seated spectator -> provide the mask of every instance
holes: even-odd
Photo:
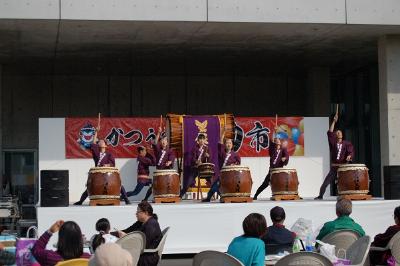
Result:
[[[349,216],[352,212],[352,201],[344,198],[339,198],[336,204],[336,213],[337,217],[335,220],[325,223],[321,229],[316,239],[321,241],[323,237],[333,232],[340,230],[351,230],[357,232],[361,236],[365,236],[365,233],[361,226],[358,224],[351,218]]]
[[[78,258],[89,258],[91,254],[83,253],[83,243],[82,234],[79,226],[75,222],[71,221],[66,222],[59,220],[54,223],[47,231],[43,233],[39,239],[36,242],[32,249],[32,253],[41,266],[52,266],[56,264],[60,261],[73,259]],[[46,246],[51,236],[58,231],[58,238],[57,249],[56,251],[50,250],[46,250]]]
[[[264,243],[260,238],[266,234],[267,230],[267,224],[265,218],[262,214],[256,213],[252,213],[244,219],[242,226],[243,228],[244,234],[233,239],[228,248],[227,253],[233,256],[242,262],[246,266],[264,266],[265,256],[265,247]]]
[[[270,215],[273,225],[268,227],[267,233],[262,238],[265,244],[266,248],[266,254],[275,254],[286,251],[292,251],[293,244],[296,234],[292,232],[285,228],[284,223],[286,215],[284,210],[282,207],[276,206],[270,210]]]
[[[4,251],[5,247],[1,242],[0,244],[0,265],[11,265],[15,264],[15,259],[16,261],[15,254],[13,253],[5,250]]]
[[[129,252],[121,248],[118,244],[112,243],[107,243],[102,245],[97,248],[95,253],[93,257],[89,260],[89,266],[133,266],[133,261],[132,257]]]
[[[131,226],[124,230],[117,232],[112,233],[113,235],[121,237],[125,235],[134,231],[140,231],[144,233],[146,237],[146,249],[156,249],[162,238],[161,230],[157,218],[157,214],[153,213],[153,209],[151,205],[147,201],[143,201],[138,204],[136,215],[137,221]],[[145,253],[141,255],[137,266],[156,266],[160,258],[159,257],[158,253]]]
[[[110,228],[111,228],[109,220],[105,218],[100,218],[96,223],[95,228],[96,226],[96,231],[100,232],[99,233],[93,236],[90,242],[91,242],[92,248],[94,252],[99,245],[106,243],[113,243],[117,241],[119,239],[115,236],[110,234]]]
[[[400,206],[399,206],[394,209],[394,219],[395,225],[393,225],[387,228],[387,230],[383,233],[376,235],[373,242],[372,242],[371,246],[382,247],[386,247],[391,239],[396,233],[400,231]],[[389,250],[385,251],[370,251],[370,259],[371,265],[375,265],[377,264],[382,265],[386,265],[386,262],[389,257],[391,257],[391,252],[392,251]]]

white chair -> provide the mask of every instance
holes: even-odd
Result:
[[[144,253],[153,253],[157,252],[159,256],[159,260],[158,264],[160,264],[162,255],[166,240],[170,227],[166,227],[162,232],[162,238],[160,242],[156,248],[154,249],[144,249]]]
[[[211,250],[207,251],[204,251],[199,253],[194,256],[192,266],[240,266],[244,266],[241,262],[232,256],[228,254],[216,251],[212,251]]]
[[[338,255],[338,251],[341,249],[348,251],[347,250],[352,244],[358,240],[360,236],[357,232],[350,230],[339,230],[331,233],[325,236],[321,241],[328,244],[335,245],[335,253],[337,257]]]
[[[386,247],[379,247],[371,246],[370,249],[372,251],[384,251],[391,250],[391,252],[396,261],[396,266],[400,266],[400,232],[397,232],[391,239],[387,245]]]
[[[146,241],[146,237],[143,232],[137,231],[135,231],[130,233],[119,239],[116,243],[120,245],[123,249],[127,250],[131,255],[133,259],[133,265],[137,265],[140,256],[144,251],[144,249]]]
[[[289,266],[293,265],[312,266],[333,266],[332,262],[329,259],[322,255],[317,253],[311,252],[296,252],[298,253],[293,253],[286,256],[279,260],[278,261],[275,265],[276,266]]]
[[[346,259],[350,259],[351,263],[350,265],[355,266],[363,266],[365,262],[366,264],[371,243],[370,238],[369,236],[364,236],[360,238],[349,247],[346,251]]]

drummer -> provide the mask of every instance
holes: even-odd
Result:
[[[221,137],[220,143],[218,143],[218,160],[220,169],[221,169],[226,166],[236,165],[240,165],[241,163],[241,159],[239,155],[239,154],[234,151],[233,150],[233,140],[228,138],[224,138],[225,133],[224,135],[223,133]],[[207,195],[207,198],[202,200],[202,202],[210,202],[211,198],[216,192],[219,194],[220,178],[219,176],[218,179],[214,181]]]
[[[99,130],[97,127],[96,133],[95,133],[93,142],[90,147],[90,149],[96,167],[115,167],[115,161],[114,157],[111,153],[106,151],[107,146],[105,141],[101,139],[101,140],[98,141],[97,137],[97,133]],[[124,187],[121,184],[121,197],[125,202],[126,204],[130,204],[130,202],[128,198]],[[73,204],[75,205],[82,205],[82,204],[88,196],[87,188],[82,194],[80,200],[77,202]]]
[[[334,131],[335,125],[338,120],[338,114],[335,114],[333,120],[327,133],[330,152],[331,164],[330,170],[325,179],[322,185],[321,184],[319,195],[314,200],[322,200],[326,189],[329,184],[335,179],[337,175],[337,171],[338,167],[342,164],[351,163],[354,157],[354,152],[353,145],[348,141],[343,140],[343,134],[341,130]]]
[[[287,165],[289,161],[289,154],[286,147],[287,143],[285,140],[281,145],[281,141],[279,138],[275,137],[278,127],[275,127],[274,136],[273,142],[269,145],[270,164],[270,168],[268,173],[260,187],[257,189],[256,193],[252,199],[257,200],[258,195],[265,189],[267,188],[270,182],[271,174],[271,170],[275,168],[279,168],[283,167]]]
[[[191,173],[189,174],[189,178],[188,178],[184,181],[180,194],[181,199],[185,194],[190,186],[194,183],[195,179],[198,175],[198,167],[200,164],[210,162],[211,160],[210,153],[211,155],[210,149],[206,144],[206,138],[204,134],[203,133],[199,133],[197,137],[197,141],[196,145],[192,148],[191,155]]]
[[[158,132],[156,136],[155,142],[152,145],[154,152],[154,154],[156,159],[155,163],[156,169],[172,169],[174,165],[175,157],[173,150],[169,148],[168,144],[168,140],[166,136],[162,134],[162,129],[163,128],[159,127]]]
[[[150,196],[152,193],[152,180],[149,176],[150,170],[149,172],[149,167],[151,166],[155,166],[155,160],[154,156],[150,153],[148,153],[146,147],[142,146],[138,146],[137,150],[138,152],[137,163],[138,161],[137,174],[137,184],[134,190],[132,191],[127,192],[127,196],[129,197],[134,196],[140,193],[142,189],[146,186],[150,186],[145,196],[144,201],[147,201]]]

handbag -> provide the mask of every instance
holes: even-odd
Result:
[[[30,226],[27,231],[26,238],[17,238],[16,247],[16,265],[19,266],[28,266],[39,265],[35,258],[34,257],[31,251],[33,247],[37,240],[37,227],[35,226]],[[33,238],[29,238],[29,234],[32,229],[35,233]]]

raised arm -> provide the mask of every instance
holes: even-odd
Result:
[[[335,114],[335,115],[329,129],[329,132],[333,132],[335,127],[336,122],[337,124],[338,118],[338,114]]]
[[[155,141],[155,144],[157,144],[160,138],[162,132],[162,128],[160,127],[159,126]]]

